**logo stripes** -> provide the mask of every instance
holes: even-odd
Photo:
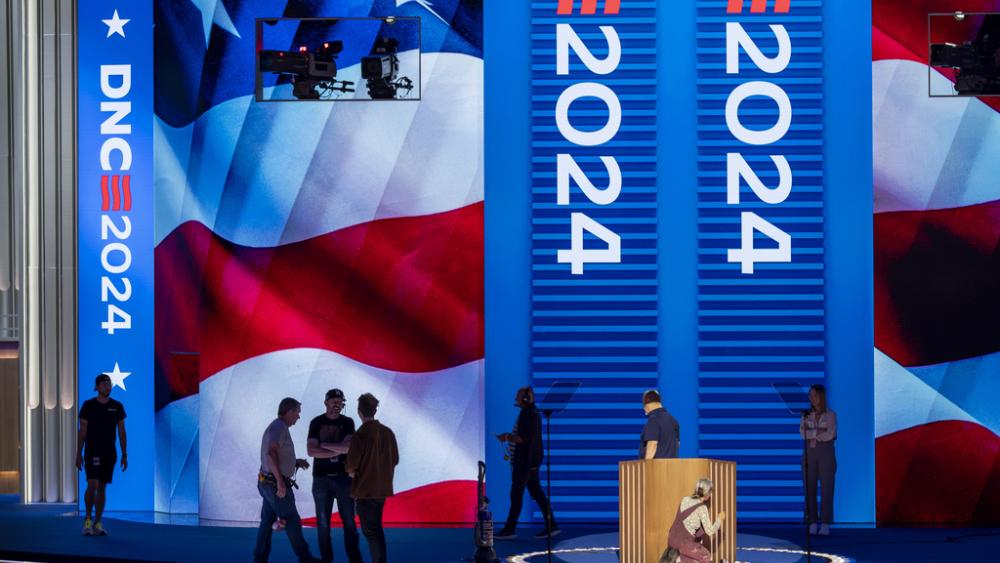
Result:
[[[130,175],[118,176],[120,175],[102,175],[101,180],[102,205],[101,207],[102,211],[131,211],[132,199],[130,185]],[[110,180],[110,192],[109,189],[109,178]]]
[[[744,8],[745,0],[729,0],[727,9],[727,13],[742,13]],[[774,4],[773,13],[788,13],[790,9],[790,0],[774,0]],[[752,0],[750,11],[752,13],[763,13],[766,11],[768,0]]]
[[[586,15],[591,15],[596,14],[597,4],[597,0],[581,0],[580,10],[579,14]],[[565,15],[573,14],[575,0],[559,0],[556,14]],[[616,15],[619,13],[621,0],[604,0],[604,6],[603,13],[606,15]],[[787,4],[787,0],[784,0]]]

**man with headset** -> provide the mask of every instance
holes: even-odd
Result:
[[[540,414],[535,404],[534,393],[532,387],[523,387],[516,392],[515,404],[521,411],[511,433],[504,433],[497,436],[499,440],[510,445],[512,472],[510,509],[506,523],[502,530],[494,535],[494,539],[513,539],[516,534],[516,528],[523,501],[523,495],[526,487],[545,518],[545,528],[534,537],[540,539],[557,535],[560,531],[554,520],[550,504],[540,483],[539,470],[544,456],[542,438],[542,423]]]

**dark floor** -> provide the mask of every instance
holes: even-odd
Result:
[[[201,561],[250,561],[256,529],[252,528],[152,523],[150,515],[109,515],[106,519],[109,537],[83,537],[80,532],[82,521],[72,506],[24,506],[8,498],[0,502],[0,559],[36,561],[104,561],[127,560],[192,562]],[[853,561],[960,562],[1000,561],[1000,530],[876,529],[865,527],[836,528],[832,537],[815,539],[812,547],[817,551],[845,556]],[[473,555],[472,531],[468,529],[411,529],[387,529],[390,561],[412,563],[457,563]],[[617,532],[611,528],[567,527],[556,543],[556,548],[605,547],[607,551],[581,555],[558,555],[552,560],[568,563],[591,563],[616,562]],[[738,544],[742,546],[799,550],[804,539],[800,528],[784,526],[741,526]],[[497,543],[498,554],[505,558],[514,554],[544,550],[546,542],[530,539],[534,529],[528,528],[521,532],[519,541]],[[739,561],[759,563],[792,563],[806,560],[802,555],[741,550],[738,554]],[[275,536],[272,561],[294,561],[291,550],[283,533]],[[334,530],[335,556],[344,561],[340,532]],[[306,537],[316,554],[314,530],[306,530]]]

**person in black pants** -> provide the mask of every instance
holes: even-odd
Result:
[[[387,563],[387,546],[382,522],[384,506],[387,498],[393,496],[394,467],[399,463],[398,445],[393,431],[375,419],[379,400],[367,392],[358,398],[358,411],[362,424],[351,440],[345,464],[346,469],[353,479],[351,494],[355,501],[362,529],[368,543],[371,557],[371,563]]]
[[[345,403],[344,392],[335,388],[326,393],[324,403],[326,410],[310,422],[308,433],[307,448],[309,455],[314,458],[312,492],[315,503],[317,535],[321,559],[326,563],[334,561],[330,531],[330,521],[335,500],[343,526],[345,550],[350,563],[363,563],[359,547],[359,536],[355,522],[355,502],[351,495],[352,478],[346,473],[344,464],[352,436],[355,431],[354,419],[341,414]]]
[[[836,412],[828,408],[825,387],[819,384],[813,384],[809,392],[810,408],[804,412],[800,425],[800,435],[805,441],[805,448],[802,463],[806,495],[806,520],[810,525],[809,534],[826,536],[830,534],[830,526],[833,522],[835,478],[837,466],[834,443],[837,437],[837,417]],[[817,515],[817,483],[822,491],[821,510]]]
[[[498,435],[498,439],[509,444],[512,465],[511,500],[510,509],[506,523],[501,531],[493,536],[497,539],[511,539],[515,537],[518,519],[522,506],[525,487],[545,517],[545,528],[534,537],[540,539],[557,535],[560,531],[554,520],[550,504],[540,483],[539,471],[543,458],[542,423],[540,414],[535,404],[534,393],[532,387],[523,387],[516,392],[515,403],[521,410],[512,432]]]

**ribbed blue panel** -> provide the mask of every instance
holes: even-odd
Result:
[[[798,433],[799,417],[788,408],[805,408],[805,403],[789,405],[773,386],[803,388],[825,380],[825,326],[823,204],[823,76],[822,1],[792,0],[788,13],[775,13],[776,0],[768,0],[764,13],[751,13],[751,0],[745,0],[741,13],[727,13],[728,0],[697,0],[699,184],[698,196],[699,330],[699,455],[738,462],[737,512],[742,521],[797,521],[802,519],[801,442]],[[792,108],[791,127],[781,140],[767,145],[748,145],[731,134],[726,118],[726,103],[735,87],[753,80],[778,84],[788,95]],[[792,236],[790,263],[756,263],[753,273],[741,274],[741,264],[727,261],[728,250],[741,247],[741,212],[754,212]],[[782,203],[764,203],[741,181],[739,204],[727,204],[727,153],[741,153],[769,189],[778,184],[778,173],[770,155],[785,155],[793,173],[791,194]],[[792,55],[787,67],[771,75],[759,70],[745,51],[739,48],[739,73],[726,74],[726,22],[740,22],[765,56],[775,57],[779,45],[770,25],[782,25],[791,37]],[[777,103],[766,97],[751,97],[739,107],[740,122],[749,129],[768,130],[778,119]],[[758,248],[774,247],[774,242],[757,232],[754,241]]]
[[[641,392],[658,384],[657,340],[656,133],[656,2],[622,0],[619,14],[605,14],[605,0],[597,0],[595,15],[581,15],[582,1],[574,1],[572,14],[558,15],[556,1],[532,1],[532,382],[540,399],[556,381],[578,381],[582,384],[568,408],[552,418],[552,502],[558,521],[618,522],[617,466],[619,461],[636,457],[644,418],[641,408]],[[610,141],[595,147],[576,146],[563,138],[556,125],[556,100],[569,85],[592,81],[610,87],[621,101],[622,119],[618,132]],[[586,265],[583,274],[572,275],[569,264],[557,262],[558,249],[569,249],[572,212],[583,212],[621,237],[621,263]],[[622,172],[622,190],[617,200],[607,205],[596,205],[571,181],[569,206],[556,204],[556,154],[571,154],[598,189],[608,186],[608,172],[599,157],[614,157]],[[568,75],[556,75],[556,24],[569,23],[595,56],[603,60],[609,51],[600,26],[613,26],[622,45],[622,56],[618,67],[606,76],[592,73],[570,49]],[[570,105],[569,122],[581,130],[597,130],[607,122],[608,110],[597,98],[583,98]],[[606,245],[587,235],[585,248],[602,248]]]

